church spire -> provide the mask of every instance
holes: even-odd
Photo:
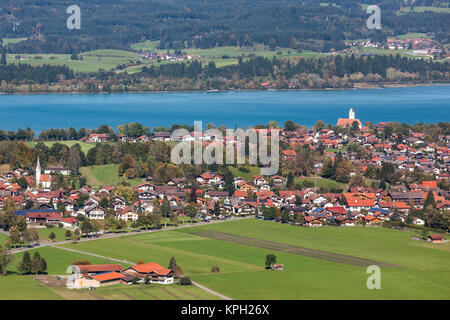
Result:
[[[349,119],[355,119],[355,113],[353,109],[351,108],[350,107],[349,114]]]
[[[36,167],[36,188],[38,188],[40,183],[41,169],[39,155],[38,157]]]

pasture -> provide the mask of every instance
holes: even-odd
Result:
[[[316,177],[307,177],[295,178],[294,181],[295,184],[299,184],[303,186],[309,185],[311,186],[315,186],[327,189],[327,190],[338,189],[346,190],[347,188],[346,184],[334,181],[335,180],[319,177],[320,176]]]
[[[200,284],[234,299],[450,299],[450,242],[438,244],[412,240],[413,233],[376,227],[335,227],[307,228],[252,219],[247,219],[164,231],[154,232],[109,239],[96,240],[63,245],[65,247],[121,260],[155,262],[167,267],[171,257],[175,257],[185,274]],[[62,273],[70,261],[83,257],[81,253],[68,252],[55,248],[42,248],[38,251],[47,259],[50,274]],[[135,289],[114,286],[95,291],[102,296],[96,298],[119,299],[126,298],[149,299],[153,297],[142,292],[142,286]],[[381,269],[381,290],[369,290],[366,286],[368,275],[366,269],[369,264],[378,264]],[[276,255],[278,263],[284,264],[284,271],[265,270],[265,256],[270,253]],[[102,263],[101,259],[85,255],[93,263]],[[67,296],[57,292],[60,297],[78,300],[79,296]],[[167,292],[159,292],[157,298],[168,299]],[[220,273],[211,273],[212,265],[220,267]],[[191,293],[207,299],[212,297],[200,296],[198,292]],[[183,293],[173,293],[183,299]],[[55,294],[54,290],[45,294]],[[157,291],[148,291],[152,295]]]
[[[81,150],[86,155],[89,150],[95,147],[95,143],[89,143],[70,140],[72,141],[48,141],[42,142],[49,148],[51,148],[53,144],[58,143],[63,144],[69,147],[69,148],[76,144],[80,144]],[[25,142],[25,144],[29,147],[33,148],[37,143],[38,142]]]
[[[133,179],[128,179],[124,177],[120,177],[118,173],[118,165],[109,164],[107,165],[100,165],[84,167],[80,168],[81,174],[86,177],[88,185],[95,187],[103,186],[108,185],[117,185],[121,182],[126,182],[130,183],[133,187],[143,182],[142,180],[137,178]]]
[[[118,65],[125,64],[130,62],[135,63],[139,56],[138,54],[131,52],[120,50],[96,50],[82,53],[78,55],[83,59],[76,60],[72,60],[70,54],[8,54],[7,59],[8,63],[23,63],[33,65],[42,65],[46,64],[51,65],[65,65],[72,69],[75,72],[88,73],[97,72],[101,69],[109,71],[115,69]]]
[[[173,255],[186,274],[199,283],[235,299],[448,299],[450,295],[450,243],[433,244],[411,240],[411,233],[386,229],[379,227],[344,227],[304,228],[252,219],[180,229],[176,231],[159,232],[105,240],[101,240],[65,245],[69,247],[131,261],[143,260],[167,263]],[[289,252],[247,244],[225,241],[202,236],[202,232],[209,230],[270,241],[279,246],[284,244],[319,250],[364,259],[376,260],[384,264],[392,264],[397,266],[382,266],[382,290],[370,290],[366,288],[367,273],[365,267]],[[264,269],[264,260],[267,253],[274,253],[277,257],[277,262],[285,265],[285,271],[272,271]],[[220,273],[210,273],[212,264],[220,267]]]

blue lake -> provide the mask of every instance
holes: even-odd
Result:
[[[327,91],[271,91],[249,92],[191,93],[104,94],[47,94],[25,95],[0,95],[0,129],[7,130],[30,127],[37,132],[49,128],[67,128],[72,126],[78,129],[82,127],[95,128],[102,124],[106,124],[116,129],[118,125],[131,122],[139,122],[147,126],[169,126],[176,123],[193,125],[194,120],[202,120],[204,128],[210,122],[218,126],[223,124],[230,128],[263,124],[273,120],[281,124],[288,120],[310,127],[319,119],[334,125],[339,117],[347,117],[349,108],[354,108],[357,117],[363,122],[397,121],[412,124],[419,122],[434,123],[441,121],[450,121],[450,86],[420,87]]]

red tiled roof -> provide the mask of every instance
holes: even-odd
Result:
[[[117,272],[108,272],[110,273],[105,273],[91,276],[92,278],[101,282],[107,281],[120,279],[125,277],[126,276]]]
[[[357,122],[358,125],[361,126],[361,123],[359,119],[355,119],[339,118],[337,124],[337,126],[344,126],[342,127],[350,126],[354,123],[352,122]]]
[[[294,150],[289,149],[287,150],[283,150],[282,153],[286,156],[290,156],[295,157],[296,155],[296,151]]]
[[[403,209],[410,209],[410,206],[405,203],[406,202],[400,201],[394,201],[393,204],[394,208]]]
[[[118,264],[101,264],[97,265],[79,265],[78,267],[81,273],[95,273],[111,271],[117,272],[122,270],[122,266]]]
[[[334,214],[346,214],[347,212],[347,210],[343,207],[328,207],[327,210]]]
[[[156,263],[152,262],[153,263],[146,263],[133,266],[131,268],[141,273],[149,273],[153,272],[160,275],[167,275],[172,271],[169,269],[167,269]]]
[[[423,181],[422,183],[422,187],[425,188],[437,188],[437,181]]]
[[[41,174],[40,178],[40,182],[50,182],[52,181],[51,176],[52,175],[42,174]]]

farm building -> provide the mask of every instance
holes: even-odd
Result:
[[[444,240],[442,235],[431,235],[428,237],[428,241],[430,241],[434,243],[444,242],[442,241]]]

